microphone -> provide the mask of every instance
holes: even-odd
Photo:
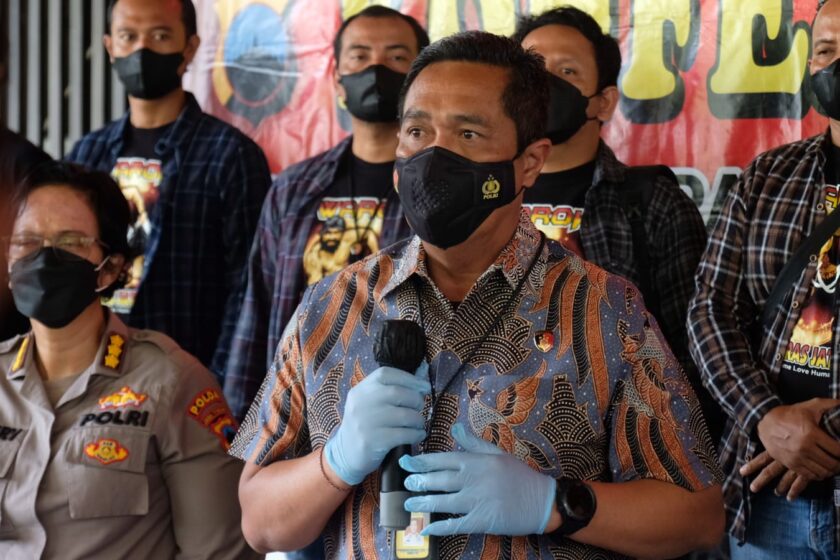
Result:
[[[425,334],[421,326],[411,320],[386,320],[374,342],[374,357],[381,366],[393,367],[412,373],[418,368],[425,356]],[[411,453],[411,445],[400,445],[388,452],[382,464],[380,492],[380,526],[389,529],[403,530],[410,525],[410,513],[405,510],[404,503],[411,494],[403,487],[407,473],[399,466],[398,461],[402,455]]]

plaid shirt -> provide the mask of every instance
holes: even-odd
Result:
[[[776,387],[786,348],[815,275],[817,265],[815,256],[779,305],[772,325],[768,329],[758,324],[761,312],[779,273],[801,244],[827,214],[824,202],[824,171],[827,135],[823,134],[774,149],[758,156],[743,173],[728,195],[698,270],[695,294],[690,304],[688,322],[691,352],[707,385],[730,417],[721,446],[721,463],[727,475],[724,492],[732,535],[743,543],[749,518],[750,504],[749,483],[737,473],[739,468],[755,455],[760,445],[756,429],[759,422],[771,409],[783,404]],[[823,417],[823,424],[834,437],[840,436],[840,410],[838,406]],[[840,397],[837,359],[832,361],[831,397]],[[840,339],[840,333],[836,320],[833,333],[835,349]],[[840,514],[835,515],[835,537],[840,536]]]
[[[232,342],[231,355],[224,383],[224,391],[234,415],[241,420],[251,404],[271,364],[281,336],[306,288],[303,259],[306,243],[317,221],[317,210],[323,198],[336,183],[341,163],[349,153],[352,145],[352,137],[348,137],[331,149],[285,169],[275,180],[264,203],[248,264],[248,285],[242,311]],[[385,207],[379,246],[385,247],[411,234],[397,197],[393,195]]]
[[[161,331],[169,335],[221,378],[226,370],[230,342],[242,304],[246,278],[246,262],[261,205],[270,184],[270,174],[266,160],[260,148],[237,129],[203,112],[192,95],[187,93],[186,105],[172,127],[156,144],[155,151],[162,161],[163,181],[159,188],[160,197],[150,217],[152,227],[145,253],[145,268],[134,304],[127,322],[134,327]],[[67,159],[110,174],[122,150],[129,119],[127,115],[82,138]]]
[[[456,421],[547,476],[617,482],[654,478],[696,491],[719,482],[719,468],[692,390],[633,286],[628,282],[578,258],[553,240],[540,247],[540,235],[523,213],[516,234],[483,275],[455,311],[428,276],[424,248],[417,237],[392,246],[314,285],[307,291],[280,344],[273,365],[231,448],[231,454],[265,467],[276,461],[303,456],[324,445],[340,424],[348,391],[377,368],[372,341],[386,319],[402,318],[422,323],[426,334],[426,356],[437,397],[423,450],[433,452],[456,449],[449,430]],[[389,540],[378,522],[379,472],[373,473],[357,486],[328,522],[323,534],[328,558],[389,558]],[[617,554],[562,538],[541,535],[510,537],[475,534],[444,537],[439,544],[441,559],[500,557],[522,558],[622,558]],[[524,289],[512,300],[521,281]]]

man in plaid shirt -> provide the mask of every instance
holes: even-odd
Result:
[[[181,77],[198,49],[195,8],[191,0],[120,0],[110,2],[110,28],[104,42],[128,95],[130,110],[128,114],[79,140],[67,159],[113,175],[133,209],[128,241],[134,254],[129,283],[106,303],[133,327],[164,331],[221,379],[226,369],[228,351],[245,292],[246,262],[262,203],[272,180],[263,151],[239,130],[203,112],[193,96],[181,88]]]
[[[832,354],[840,341],[837,322],[838,233],[831,237],[792,285],[786,286],[769,325],[761,325],[760,317],[781,270],[820,222],[837,207],[840,166],[840,96],[835,95],[836,70],[840,65],[840,0],[830,0],[819,10],[813,26],[813,56],[809,66],[815,93],[831,119],[828,133],[776,148],[755,158],[729,193],[698,270],[695,293],[689,309],[690,349],[707,385],[729,416],[721,451],[732,558],[837,557],[840,532],[840,512],[833,480],[840,472],[840,376]]]

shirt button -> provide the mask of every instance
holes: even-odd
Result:
[[[793,301],[791,305],[791,306],[793,309],[797,309],[799,307],[799,303],[797,301]]]
[[[777,353],[775,356],[775,361],[780,361],[782,357],[780,353]]]
[[[809,256],[809,260],[811,263],[815,263],[817,260],[817,255],[812,254],[812,255]]]

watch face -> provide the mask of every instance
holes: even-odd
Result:
[[[571,484],[566,493],[566,504],[568,512],[572,517],[582,520],[588,520],[593,514],[593,508],[594,504],[593,497],[590,490],[582,483]]]

